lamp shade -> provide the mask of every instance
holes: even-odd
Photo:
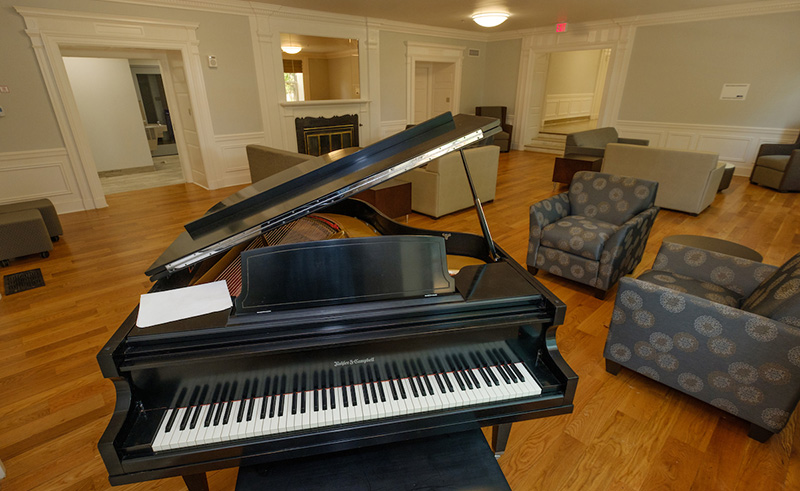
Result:
[[[300,52],[302,48],[301,46],[293,45],[283,45],[285,46],[281,46],[281,50],[286,53],[289,54],[296,54]]]
[[[509,13],[505,12],[483,12],[481,13],[477,13],[472,15],[472,19],[479,25],[483,27],[493,27],[501,24],[509,17]]]

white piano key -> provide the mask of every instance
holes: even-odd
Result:
[[[168,409],[164,414],[163,418],[155,437],[151,446],[154,451],[159,451],[164,450],[168,448],[164,441],[168,441],[171,436],[171,432],[166,432],[166,426],[172,413],[176,410],[174,409]]]
[[[198,417],[196,418],[195,428],[190,430],[187,440],[186,446],[193,446],[198,445],[198,438],[202,438],[202,435],[205,431],[203,424],[206,414],[208,410],[208,403],[199,407]],[[189,426],[192,424],[190,419]]]
[[[252,402],[253,407],[250,421],[247,421],[247,410],[245,413],[246,429],[245,434],[248,439],[260,434],[261,423],[260,416],[261,406],[265,398],[261,397],[256,397]]]

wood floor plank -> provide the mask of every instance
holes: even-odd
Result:
[[[47,260],[35,256],[14,260],[2,275],[40,267],[47,286],[0,298],[0,456],[9,474],[2,484],[2,491],[111,489],[96,444],[110,417],[115,399],[113,384],[102,378],[95,355],[152,284],[143,272],[183,229],[185,225],[240,187],[208,191],[189,183],[107,196],[109,208],[60,215],[65,232]],[[590,289],[543,272],[536,278],[567,304],[566,319],[556,338],[562,354],[580,377],[572,414],[515,423],[506,450],[499,462],[514,491],[608,489],[633,491],[657,488],[705,490],[800,489],[800,418],[796,410],[785,430],[764,445],[748,439],[746,423],[627,369],[615,376],[606,373],[602,353],[614,299],[613,290],[605,300],[595,299]],[[800,193],[782,193],[749,184],[746,177],[734,176],[730,188],[717,195],[711,207],[698,216],[664,210],[659,213],[637,274],[650,266],[664,237],[676,234],[698,234],[730,239],[758,250],[769,264],[780,264],[800,250]],[[496,200],[483,206],[497,244],[523,265],[527,252],[530,204],[568,189],[551,183],[553,155],[514,151],[500,156]],[[475,210],[468,209],[436,219],[411,213],[407,223],[427,229],[481,233]],[[172,478],[154,482],[120,486],[118,490],[184,490],[182,479]],[[229,469],[208,473],[211,490],[233,489],[238,471]]]

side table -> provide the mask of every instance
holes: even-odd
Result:
[[[708,251],[717,252],[758,262],[763,262],[763,256],[756,251],[743,245],[722,239],[710,237],[694,235],[674,235],[663,238],[663,242],[672,243],[703,249]]]
[[[411,206],[411,183],[395,179],[392,179],[357,194],[353,197],[367,202],[373,205],[380,211],[391,218],[397,218],[409,215],[412,211]]]
[[[555,160],[552,181],[556,183],[570,184],[575,172],[584,171],[591,171],[600,172],[602,165],[602,157],[568,154],[563,157],[556,157]]]

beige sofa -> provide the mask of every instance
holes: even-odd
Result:
[[[474,201],[462,163],[460,153],[456,151],[434,160],[426,165],[408,172],[398,177],[399,180],[410,181],[412,185],[412,210],[436,218],[474,205]],[[493,200],[495,196],[500,147],[492,145],[468,148],[464,152],[479,199],[484,203]]]
[[[314,157],[313,156],[304,154],[297,153],[259,145],[252,144],[246,146],[246,151],[252,184],[256,182]]]
[[[699,214],[712,203],[723,175],[725,165],[718,162],[718,155],[710,152],[687,151],[623,144],[610,143],[606,147],[602,170],[607,173],[651,180],[658,182],[659,186],[655,203],[658,207],[695,214]]]

